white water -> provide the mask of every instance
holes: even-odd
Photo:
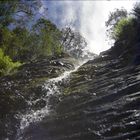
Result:
[[[42,1],[43,5],[39,12],[43,14],[43,15],[50,19],[56,24],[60,27],[70,26],[70,27],[80,31],[81,35],[86,38],[86,40],[88,44],[88,50],[94,53],[99,54],[99,53],[108,49],[112,46],[108,43],[106,35],[106,28],[105,23],[108,19],[109,13],[113,11],[118,8],[119,9],[123,7],[124,8],[129,12],[130,12],[136,2],[139,2],[139,0],[76,0],[78,1],[70,0],[53,0],[48,1],[50,0]],[[47,14],[43,12],[45,7],[49,8],[48,9]]]
[[[48,115],[49,115],[50,109],[48,104],[50,97],[50,95],[58,94],[62,94],[61,93],[58,86],[57,86],[59,82],[65,81],[69,78],[70,74],[76,71],[77,71],[78,68],[86,62],[87,62],[87,60],[82,62],[80,62],[77,66],[76,65],[74,69],[69,71],[65,71],[63,74],[58,77],[47,80],[45,84],[44,84],[42,88],[46,89],[47,91],[46,90],[46,95],[36,100],[32,101],[28,101],[30,105],[31,104],[34,104],[39,101],[43,101],[42,100],[46,102],[46,103],[45,107],[44,107],[39,110],[31,110],[27,112],[25,113],[27,114],[24,114],[20,115],[20,120],[21,118],[20,125],[19,130],[18,130],[16,139],[18,140],[22,140],[22,135],[27,127],[31,124],[37,122],[41,121],[42,119]]]

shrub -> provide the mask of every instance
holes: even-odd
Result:
[[[3,51],[4,50],[0,49],[0,76],[8,74],[13,70],[21,65],[21,63],[19,62],[13,62],[12,59],[8,56],[4,55]]]
[[[112,33],[112,38],[116,40],[127,40],[132,38],[134,31],[133,18],[122,18],[117,24],[114,29]]]

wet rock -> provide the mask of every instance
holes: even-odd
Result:
[[[139,63],[135,63],[140,59],[134,46],[134,50],[127,50],[121,54],[111,54],[112,50],[104,52],[94,59],[89,61],[83,65],[76,71],[70,74],[69,79],[60,81],[53,87],[57,86],[56,91],[60,89],[61,94],[45,96],[46,94],[52,87],[46,88],[43,87],[45,81],[58,76],[66,70],[73,69],[72,60],[68,59],[48,60],[37,61],[31,64],[27,64],[20,68],[19,72],[15,75],[1,78],[0,87],[1,94],[0,103],[0,110],[3,114],[0,124],[3,129],[0,130],[0,137],[4,139],[8,137],[12,140],[17,139],[15,136],[17,128],[19,128],[19,120],[14,117],[18,112],[23,113],[31,109],[37,110],[43,108],[47,104],[49,108],[49,114],[42,118],[41,121],[33,122],[20,133],[21,140],[94,140],[115,140],[136,139],[140,139],[140,67]],[[126,60],[126,59],[131,51],[133,55]],[[33,101],[31,105],[29,101]],[[44,99],[48,101],[47,103]]]
[[[25,133],[23,135],[23,139],[35,140],[40,139],[45,140],[47,137],[47,140],[104,140],[113,140],[136,139],[140,139],[140,65],[132,63],[135,57],[131,57],[132,60],[128,62],[130,63],[123,62],[126,55],[125,54],[118,58],[116,57],[112,57],[109,51],[103,53],[95,59],[89,61],[78,69],[78,71],[72,73],[70,77],[69,82],[62,85],[62,92],[65,95],[60,95],[59,99],[60,99],[52,113],[40,122],[33,124],[27,128]]]
[[[20,67],[18,72],[16,74],[9,76],[0,77],[0,115],[0,139],[6,140],[4,139],[9,138],[10,140],[14,140],[18,129],[19,121],[20,121],[18,116],[22,113],[24,113],[28,110],[32,108],[35,110],[39,109],[45,106],[47,102],[42,99],[43,100],[37,100],[40,98],[44,95],[46,94],[46,89],[43,88],[43,85],[48,79],[56,77],[63,73],[64,71],[74,69],[74,65],[73,64],[69,59],[62,58],[60,59],[52,59],[50,60],[46,59],[40,60],[26,64]],[[17,116],[16,118],[14,117]]]

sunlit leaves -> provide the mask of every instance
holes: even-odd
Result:
[[[112,39],[113,38],[116,40],[122,38],[128,38],[126,37],[132,35],[134,30],[132,29],[134,28],[133,25],[133,18],[124,18],[120,20],[114,28],[112,35]]]
[[[11,58],[9,56],[5,55],[4,54],[3,50],[1,48],[0,50],[0,76],[7,74],[12,70],[20,66],[22,64],[19,62],[13,62]]]

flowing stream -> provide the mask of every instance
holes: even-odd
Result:
[[[37,110],[31,109],[24,114],[20,114],[20,126],[17,133],[16,140],[23,140],[22,135],[26,129],[27,128],[28,128],[31,123],[39,122],[40,121],[45,117],[48,115],[49,115],[50,108],[49,107],[49,100],[52,94],[53,95],[57,95],[61,94],[60,90],[59,90],[60,88],[58,87],[59,83],[64,82],[69,79],[70,74],[76,71],[77,71],[78,68],[86,62],[88,61],[86,60],[87,61],[79,62],[78,66],[77,64],[73,70],[66,71],[58,77],[47,80],[42,87],[43,88],[45,89],[46,93],[41,96],[41,98],[31,101],[28,101],[28,104],[33,105],[31,104],[35,104],[39,101],[45,101],[45,106],[42,108]]]

